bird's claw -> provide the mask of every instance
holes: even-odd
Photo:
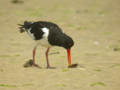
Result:
[[[38,64],[32,64],[32,68],[33,67],[41,68]]]

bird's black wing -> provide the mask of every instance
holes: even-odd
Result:
[[[51,43],[49,44],[53,44],[55,41],[56,39],[54,38],[60,36],[58,35],[63,33],[60,27],[57,25],[51,22],[41,21],[37,21],[39,22],[33,22],[35,23],[31,24],[31,28],[30,33],[32,33],[34,37],[35,40],[39,40],[43,38],[42,37],[45,32],[43,32],[43,28],[47,28],[49,30],[48,41]]]
[[[40,25],[36,23],[33,23],[31,27],[31,30],[30,31],[33,35],[35,40],[39,40],[43,38],[42,37],[44,33],[42,30],[43,27]]]

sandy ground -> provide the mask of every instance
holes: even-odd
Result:
[[[11,3],[11,0],[0,0],[0,90],[120,90],[120,31],[120,5],[119,7],[120,1],[118,0],[24,0],[24,3],[19,3],[15,4]],[[46,69],[45,53],[46,48],[39,46],[37,50],[36,61],[42,68],[42,69],[37,68],[33,67],[25,68],[23,66],[28,60],[32,58],[32,50],[35,43],[26,33],[22,34],[19,33],[18,25],[16,24],[22,23],[26,20],[31,21],[36,21],[40,20],[51,21],[56,23],[62,28],[64,32],[71,36],[74,39],[75,43],[74,47],[72,49],[72,63],[77,63],[80,65],[76,68],[71,69],[67,68],[67,61],[66,52],[63,48],[55,47],[51,49],[49,57],[51,66],[57,67],[54,69]]]

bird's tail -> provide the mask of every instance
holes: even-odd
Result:
[[[20,24],[18,24],[20,27],[19,26],[20,32],[21,33],[25,32],[24,28],[23,30],[24,25]]]
[[[32,23],[33,22],[26,21],[25,20],[23,25],[21,24],[17,24],[21,27],[19,27],[20,31],[20,33],[22,33],[26,31],[30,26]]]

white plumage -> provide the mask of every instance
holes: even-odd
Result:
[[[38,40],[37,41],[37,45],[41,45],[48,48],[48,47],[52,47],[51,46],[48,41],[49,29],[47,28],[42,28],[42,30],[44,33],[42,37],[42,39]]]
[[[34,40],[35,38],[33,33],[31,33],[31,29],[30,27],[27,31],[28,35]]]

